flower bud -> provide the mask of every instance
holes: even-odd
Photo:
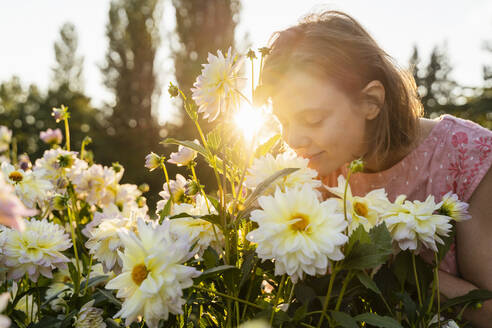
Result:
[[[170,83],[168,89],[168,93],[170,94],[171,98],[177,97],[179,94],[179,88],[171,82]]]
[[[64,197],[61,195],[56,195],[52,200],[52,204],[54,209],[60,211],[62,211],[66,208],[68,199]]]
[[[68,186],[69,182],[67,178],[63,177],[60,177],[56,182],[56,187],[59,189],[64,189]]]
[[[271,50],[271,48],[267,47],[263,47],[258,49],[262,55],[262,56],[266,56],[270,54]]]
[[[139,208],[141,208],[145,206],[146,206],[146,198],[143,196],[139,196],[136,200],[136,202]]]
[[[145,167],[149,169],[151,171],[159,167],[160,166],[163,159],[162,157],[152,152],[146,156],[145,159]]]
[[[57,123],[61,121],[69,118],[68,108],[66,106],[62,105],[61,106],[60,108],[53,108],[52,111],[52,115]]]
[[[119,173],[123,168],[124,167],[120,164],[118,163],[120,162],[113,162],[112,165],[112,169],[117,173]]]
[[[191,181],[187,183],[185,189],[185,194],[188,196],[192,196],[198,193],[200,189],[200,187],[195,181]]]
[[[32,166],[31,162],[28,155],[27,154],[23,154],[19,156],[19,158],[18,163],[20,168],[24,171],[25,171],[29,170]]]
[[[53,130],[49,128],[45,131],[41,131],[40,134],[40,139],[47,144],[52,145],[57,145],[61,143],[63,138],[61,130],[57,128],[58,129]]]
[[[73,156],[69,154],[70,155],[59,155],[57,159],[58,161],[59,166],[62,168],[71,168],[74,162],[74,160]]]
[[[185,166],[189,164],[195,159],[197,155],[196,151],[190,148],[179,145],[178,150],[178,152],[171,153],[168,162],[171,163],[175,164],[179,166]],[[200,143],[195,138],[194,143],[199,145]]]
[[[359,172],[363,171],[364,167],[364,162],[361,160],[363,159],[357,159],[353,161],[349,164],[349,170],[353,173]]]
[[[251,49],[249,49],[248,53],[246,54],[246,58],[247,57],[252,60],[257,58],[256,55],[256,53]]]
[[[147,183],[143,183],[139,185],[138,188],[142,193],[144,193],[148,192],[150,188],[148,184]]]

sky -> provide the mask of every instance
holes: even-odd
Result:
[[[479,86],[482,80],[482,65],[492,63],[492,56],[483,49],[483,41],[492,39],[492,0],[432,0],[395,1],[391,0],[341,0],[337,1],[289,0],[243,0],[240,22],[235,36],[242,41],[246,34],[254,49],[265,46],[271,33],[295,24],[300,17],[311,12],[326,9],[335,9],[345,11],[357,19],[386,51],[402,66],[406,66],[414,44],[418,45],[421,56],[426,59],[434,46],[446,43],[453,71],[451,76],[464,86]],[[35,83],[43,89],[48,88],[54,62],[53,42],[58,38],[60,25],[68,21],[74,23],[79,35],[79,54],[84,56],[84,76],[86,93],[93,98],[93,105],[98,105],[113,98],[103,85],[99,66],[103,65],[107,42],[104,31],[108,18],[110,0],[18,0],[14,1],[0,0],[0,38],[2,45],[0,52],[0,83],[17,74],[25,84]],[[163,48],[157,59],[158,75],[164,89],[172,78],[172,63],[168,57],[168,52]],[[172,31],[174,12],[169,0],[164,0],[163,5],[164,14],[161,30]],[[165,91],[159,111],[172,115]]]

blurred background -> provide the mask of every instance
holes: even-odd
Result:
[[[163,177],[161,172],[149,172],[143,167],[145,155],[152,151],[167,155],[177,147],[166,148],[158,143],[168,135],[183,140],[197,137],[178,100],[170,101],[166,88],[171,80],[188,93],[209,53],[232,46],[235,51],[242,53],[265,46],[273,32],[295,24],[304,14],[325,9],[344,10],[361,22],[385,50],[403,67],[410,69],[416,80],[427,118],[447,113],[470,119],[492,129],[492,0],[457,1],[443,0],[383,1],[348,0],[325,2],[306,0],[75,0],[20,0],[0,2],[0,123],[13,130],[19,154],[26,152],[35,160],[47,147],[39,139],[39,132],[57,126],[51,116],[51,108],[66,104],[71,112],[72,147],[78,150],[85,135],[90,135],[94,141],[89,147],[96,162],[109,165],[116,160],[126,168],[123,182],[141,183],[146,181],[152,189],[148,196],[150,206],[157,200],[157,193],[162,189]],[[203,184],[214,185],[205,178],[210,174],[205,165],[198,165]],[[168,165],[171,176],[178,172],[178,167]]]

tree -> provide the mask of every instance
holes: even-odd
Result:
[[[53,69],[52,88],[56,90],[66,85],[69,90],[83,92],[84,87],[82,74],[83,70],[83,66],[84,58],[76,55],[78,44],[78,37],[75,26],[71,23],[65,23],[60,30],[60,39],[55,42],[54,46],[56,62],[56,65]]]
[[[425,67],[421,65],[421,61],[419,55],[417,46],[414,46],[413,52],[409,62],[409,68],[415,79],[418,89],[419,95],[424,106],[425,116],[429,116],[434,112],[442,111],[443,106],[453,105],[455,98],[452,91],[457,87],[457,83],[449,77],[452,70],[446,50],[446,46],[435,46],[432,51],[428,63]]]
[[[153,117],[154,105],[158,104],[159,93],[155,73],[154,62],[157,48],[160,42],[158,24],[160,23],[159,0],[113,0],[110,5],[109,16],[109,21],[106,28],[106,34],[109,40],[109,47],[106,53],[106,62],[101,69],[105,78],[104,82],[106,86],[114,95],[115,99],[114,104],[108,105],[110,113],[105,141],[100,147],[107,150],[101,160],[108,164],[117,160],[126,168],[125,179],[134,183],[146,182],[156,189],[162,188],[162,183],[158,182],[155,176],[150,176],[143,167],[145,155],[160,148],[157,120]]]

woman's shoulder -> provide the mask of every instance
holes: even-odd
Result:
[[[433,129],[432,138],[427,145],[432,147],[433,155],[431,166],[433,172],[445,177],[445,190],[450,191],[451,190],[459,195],[462,200],[467,201],[480,182],[488,171],[492,164],[492,132],[471,121],[459,118],[449,115],[443,115]]]

